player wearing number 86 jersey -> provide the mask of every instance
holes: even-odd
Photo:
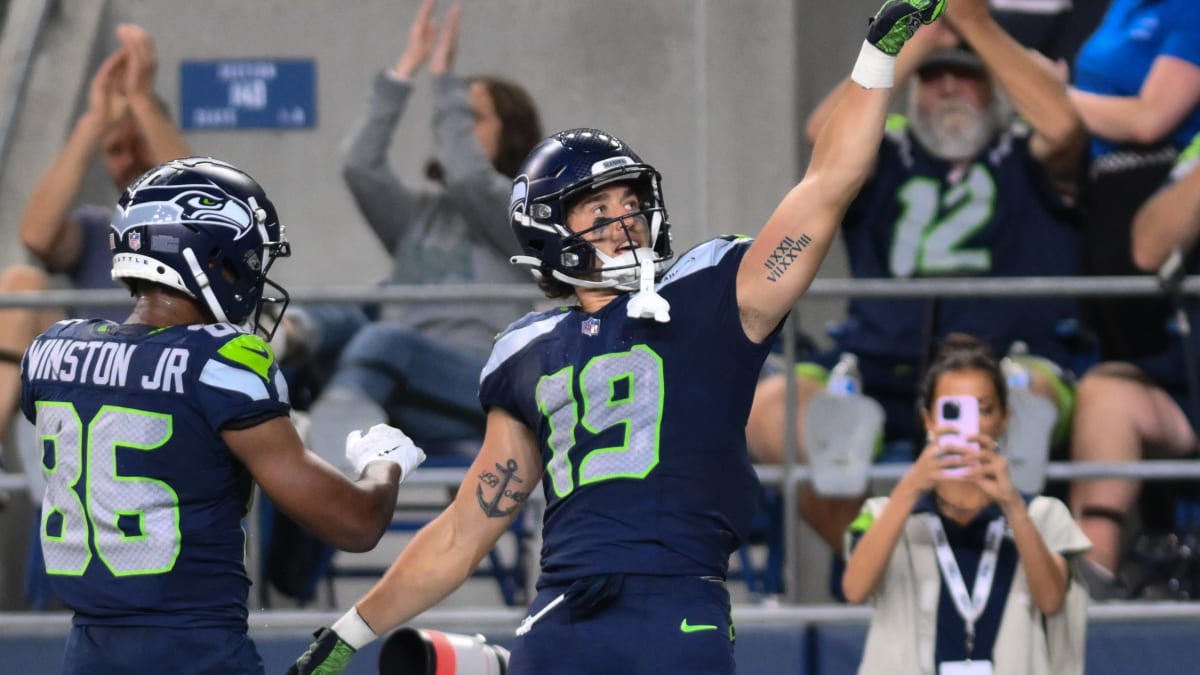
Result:
[[[137,302],[124,324],[98,320],[62,321],[34,340],[23,358],[21,406],[41,442],[46,486],[39,529],[46,568],[55,590],[75,613],[63,663],[63,674],[173,672],[262,673],[262,662],[247,634],[246,534],[242,529],[254,483],[283,511],[333,545],[348,550],[368,550],[380,539],[392,517],[402,465],[411,467],[424,456],[396,429],[375,428],[348,445],[347,455],[373,458],[354,483],[304,447],[290,421],[287,388],[258,320],[267,284],[286,301],[286,293],[266,279],[273,262],[290,251],[272,203],[255,180],[235,167],[211,158],[188,158],[165,163],[141,176],[121,197],[110,231],[114,278],[126,283]]]
[[[289,412],[286,385],[265,342],[228,324],[176,326],[160,330],[147,326],[75,320],[61,322],[37,338],[26,353],[23,403],[26,415],[36,421],[49,478],[43,506],[41,533],[46,567],[62,600],[77,612],[76,624],[244,627],[249,580],[243,565],[245,541],[241,520],[247,515],[252,476],[232,452],[224,451],[220,429],[248,427]]]

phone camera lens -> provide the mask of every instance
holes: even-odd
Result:
[[[952,402],[944,402],[942,410],[942,417],[946,420],[957,420],[960,416],[960,407],[958,403],[950,401]]]

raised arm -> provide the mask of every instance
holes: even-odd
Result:
[[[342,176],[365,220],[388,251],[394,252],[401,237],[413,221],[413,216],[418,210],[416,193],[400,181],[388,161],[388,155],[396,128],[406,108],[413,86],[413,79],[428,60],[437,30],[432,14],[435,0],[424,0],[411,25],[405,46],[393,68],[377,75],[363,113],[343,143]]]
[[[1186,253],[1192,249],[1200,236],[1200,160],[1200,136],[1198,136],[1184,154],[1173,175],[1174,182],[1161,190],[1142,205],[1135,215],[1132,231],[1132,253],[1135,264],[1144,271],[1153,272],[1161,267],[1173,250],[1178,248]]]
[[[145,30],[135,24],[123,24],[117,27],[117,37],[128,56],[124,79],[124,92],[139,130],[146,142],[150,155],[148,164],[152,166],[174,159],[192,156],[192,152],[178,127],[174,124],[154,90],[154,83],[158,62],[154,40]]]
[[[332,629],[318,632],[318,639],[288,673],[340,672],[345,665],[344,659],[329,667],[338,651],[357,650],[377,637],[409,621],[447,596],[461,585],[509,526],[541,479],[542,467],[536,439],[528,427],[505,411],[494,409],[489,412],[484,442],[479,454],[467,473],[453,502],[437,517],[421,529],[407,545],[385,574]]]
[[[542,136],[540,128],[529,130],[509,129],[496,110],[500,104],[483,81],[472,82],[454,73],[462,16],[461,6],[455,3],[447,11],[440,31],[431,51],[429,67],[435,86],[434,125],[437,159],[445,173],[444,181],[449,198],[477,237],[491,246],[498,255],[507,258],[511,251],[512,231],[507,215],[513,179],[497,170],[477,131],[477,125],[482,125],[484,138],[495,132],[493,153],[503,153],[509,143],[515,143],[522,131],[529,133],[528,146],[520,150],[523,157]],[[489,101],[479,109],[483,113],[490,104],[491,115],[478,115],[472,102],[481,87]],[[523,106],[518,100],[508,101],[509,108],[518,109]],[[511,91],[507,96],[514,97],[519,92]]]
[[[976,52],[1007,94],[1018,114],[1032,127],[1034,134],[1030,142],[1030,151],[1045,167],[1048,174],[1057,178],[1070,177],[1077,173],[1088,132],[1068,96],[1066,86],[1045,63],[1006,33],[992,17],[984,0],[952,0],[947,9],[945,19]]]
[[[1045,615],[1057,614],[1064,601],[1068,582],[1068,568],[1066,559],[1049,548],[1030,516],[1024,499],[1012,484],[1006,458],[995,452],[990,445],[980,451],[977,458],[978,464],[966,475],[972,480],[992,499],[999,504],[1008,523],[1027,580],[1034,605]]]
[[[870,599],[883,577],[895,548],[903,533],[907,520],[920,497],[932,489],[940,472],[958,460],[942,454],[938,444],[930,442],[908,471],[892,490],[887,503],[876,518],[865,506],[864,511],[850,526],[850,535],[862,535],[856,544],[847,546],[848,558],[842,581],[842,589],[848,603],[861,604]]]
[[[945,8],[945,0],[887,0],[873,19],[849,85],[828,120],[822,125],[805,178],[785,196],[740,264],[737,279],[737,294],[743,328],[749,338],[759,343],[771,333],[809,286],[833,241],[844,212],[871,172],[882,138],[895,72],[895,57],[920,23],[932,23]]]
[[[69,269],[78,258],[82,244],[80,225],[70,218],[70,212],[76,204],[90,163],[100,147],[105,132],[127,113],[127,100],[118,93],[128,58],[127,52],[123,49],[110,55],[95,73],[89,85],[88,108],[77,121],[66,142],[30,195],[20,223],[21,241],[28,250],[54,271]]]

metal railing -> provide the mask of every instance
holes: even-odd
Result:
[[[834,298],[1025,297],[1150,297],[1163,295],[1162,286],[1156,276],[1133,276],[883,279],[819,278],[808,289],[805,298]],[[532,284],[447,284],[430,286],[406,285],[327,287],[304,287],[291,290],[292,302],[315,304],[328,303],[364,303],[397,304],[467,300],[528,301],[532,304],[546,300]],[[1047,479],[1133,478],[1144,480],[1200,479],[1200,462],[1152,460],[1139,462],[1108,463],[1050,462],[1047,467]],[[79,305],[98,306],[121,306],[130,303],[128,292],[118,289],[97,290],[53,290],[34,293],[0,293],[0,309]],[[782,486],[786,505],[796,503],[798,485],[812,478],[808,467],[799,465],[794,416],[787,415],[785,462],[781,465],[756,467],[762,482]],[[424,469],[409,480],[423,483],[457,485],[465,472],[461,469]],[[874,465],[868,474],[872,480],[896,481],[907,471],[908,463]],[[0,474],[0,489],[22,489],[28,486],[23,476]],[[1200,276],[1186,277],[1176,291],[1186,295],[1200,295]],[[786,402],[789,410],[796,408],[796,386],[792,369],[785,370],[789,378]],[[795,330],[783,330],[785,356],[795,360]],[[794,533],[798,526],[796,509],[784,508],[785,532]],[[786,560],[797,560],[795,537],[787,536]],[[784,570],[786,587],[796,588],[790,566]]]
[[[861,279],[817,278],[806,293],[805,298],[832,298],[851,297],[874,298],[982,297],[1145,297],[1162,295],[1161,285],[1155,276],[1140,276],[965,278],[889,279]],[[514,284],[472,284],[306,287],[290,290],[292,301],[308,303],[369,303],[392,304],[442,302],[460,300],[527,300],[533,302],[545,299],[533,284],[518,283]],[[128,292],[115,289],[51,290],[29,293],[0,293],[0,308],[30,308],[79,305],[100,306],[121,306],[130,303]],[[1200,275],[1183,280],[1179,291],[1186,295],[1200,295]]]

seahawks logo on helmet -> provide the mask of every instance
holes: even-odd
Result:
[[[192,223],[225,227],[233,230],[235,241],[250,232],[255,223],[255,213],[251,206],[230,197],[218,189],[199,185],[179,192],[179,186],[162,187],[144,187],[138,190],[138,202],[126,208],[118,208],[111,225],[118,237],[123,237],[127,230],[134,227],[167,224]],[[170,194],[170,198],[164,201],[153,200],[153,192],[162,190]]]
[[[520,175],[514,181],[511,194],[510,213],[510,218],[516,215],[525,213],[527,208],[528,192],[528,177],[525,175]]]

